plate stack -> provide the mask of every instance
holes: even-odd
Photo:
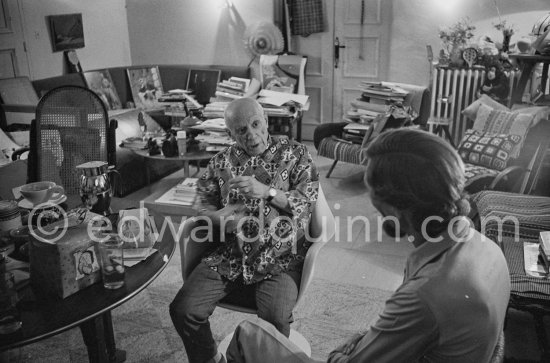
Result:
[[[15,201],[0,201],[0,231],[4,232],[8,232],[11,230],[22,226],[21,218],[20,214],[19,209]]]

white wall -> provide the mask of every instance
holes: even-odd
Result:
[[[126,11],[124,0],[20,0],[21,4],[24,30],[27,43],[32,80],[62,75],[65,71],[63,52],[53,52],[50,37],[47,16],[74,13],[82,13],[85,43],[85,47],[76,50],[83,70],[131,65],[131,59]]]
[[[266,0],[127,0],[128,26],[133,64],[185,64],[208,65],[247,65],[251,58],[244,48],[243,37],[246,26],[254,22],[264,20],[273,20],[273,0]]]
[[[426,50],[426,45],[431,44],[435,58],[442,47],[438,34],[440,27],[450,26],[460,19],[468,16],[476,27],[475,33],[476,38],[487,34],[496,41],[502,41],[502,36],[494,28],[492,24],[498,21],[497,11],[494,5],[494,0],[394,0],[393,14],[391,54],[389,75],[391,80],[416,84],[428,84],[429,72],[429,67]],[[508,24],[514,24],[517,30],[511,39],[512,43],[530,32],[535,21],[550,10],[550,0],[496,0],[503,20],[506,19]]]

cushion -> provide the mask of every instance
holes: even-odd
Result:
[[[522,140],[522,136],[511,134],[492,134],[482,133],[468,128],[459,146],[458,151],[463,161],[467,163],[500,171],[506,168],[509,160],[511,158],[514,151],[518,146]]]
[[[355,164],[361,164],[361,146],[359,145],[344,141],[334,137],[326,137],[320,141],[318,151],[318,155],[336,160],[342,161]]]
[[[498,134],[517,135],[521,137],[520,143],[518,148],[513,150],[512,157],[517,158],[518,156],[529,129],[533,123],[534,117],[533,115],[517,113],[501,110],[497,110],[483,104],[479,108],[472,129],[488,134]]]
[[[537,125],[540,120],[544,120],[549,118],[550,114],[550,107],[546,106],[536,106],[526,107],[526,105],[520,104],[514,104],[512,107],[512,112],[531,115],[533,116],[533,123],[530,127]]]
[[[508,111],[509,109],[507,107],[496,101],[487,95],[483,93],[477,100],[472,103],[462,111],[462,114],[469,119],[473,121],[476,119],[477,113],[481,105],[485,105],[497,110],[503,110]]]

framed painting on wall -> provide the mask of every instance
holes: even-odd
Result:
[[[84,47],[84,38],[82,18],[82,14],[78,13],[73,14],[55,15],[48,16],[50,30],[50,34],[52,41],[52,47],[54,52],[71,49],[82,48]]]
[[[121,109],[122,105],[112,79],[108,70],[99,70],[97,71],[88,71],[83,73],[86,83],[89,89],[95,92],[102,100],[105,104],[108,110]]]
[[[158,66],[154,66],[152,67],[130,68],[127,71],[128,78],[133,98],[136,107],[145,109],[156,108],[161,106],[157,99],[163,95],[163,89]]]

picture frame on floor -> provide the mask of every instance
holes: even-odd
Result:
[[[120,100],[114,84],[111,77],[110,72],[106,69],[103,70],[89,71],[83,73],[86,83],[89,89],[95,92],[102,100],[105,104],[107,109],[108,110],[122,109],[122,104]]]
[[[153,66],[149,67],[145,67],[127,68],[127,74],[133,98],[136,108],[148,109],[157,108],[161,106],[158,100],[164,93],[158,66]]]

